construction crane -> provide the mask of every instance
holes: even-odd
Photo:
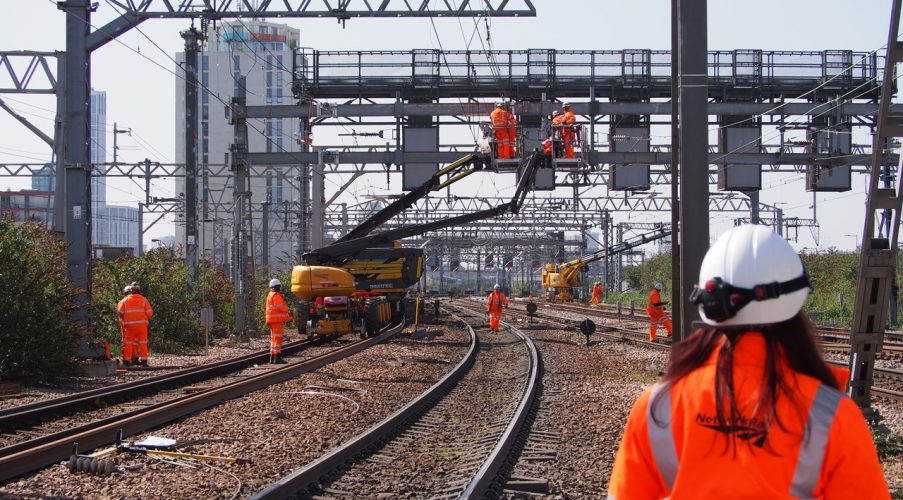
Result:
[[[428,223],[404,226],[373,234],[374,230],[430,193],[448,186],[476,172],[487,168],[492,163],[487,156],[479,153],[471,154],[441,169],[422,185],[380,210],[344,236],[331,244],[304,254],[304,264],[293,267],[291,291],[300,299],[296,318],[300,332],[309,336],[350,333],[356,330],[362,338],[377,332],[394,319],[414,315],[414,302],[406,298],[408,288],[418,282],[423,272],[423,248],[402,248],[401,239],[508,213],[518,213],[528,192],[532,189],[536,172],[542,161],[542,154],[536,152],[523,160],[518,168],[518,185],[511,201],[489,209]]]
[[[573,288],[578,287],[582,284],[582,274],[589,264],[612,255],[618,254],[644,244],[664,238],[672,234],[670,228],[661,227],[661,228],[630,238],[618,243],[598,250],[561,264],[547,263],[543,268],[541,276],[542,285],[546,291],[546,298],[552,302],[570,302],[574,299]]]

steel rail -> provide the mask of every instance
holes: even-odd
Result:
[[[472,366],[479,349],[479,341],[472,327],[464,321],[468,329],[471,341],[469,351],[453,369],[419,396],[380,422],[314,461],[286,475],[251,497],[253,499],[280,499],[292,497],[343,464],[353,459],[356,455],[377,444],[387,437],[395,433],[413,419],[430,408],[459,382]]]
[[[404,327],[404,322],[386,328],[378,335],[329,352],[304,361],[279,367],[267,372],[151,407],[137,410],[68,430],[48,435],[0,449],[0,482],[7,480],[68,458],[72,453],[73,446],[76,442],[83,451],[114,443],[119,430],[126,436],[133,435],[221,403],[317,369],[345,358],[386,340],[400,332]]]
[[[0,410],[0,431],[10,430],[44,421],[52,417],[105,407],[109,405],[157,393],[167,389],[193,383],[228,374],[266,361],[269,355],[269,349],[210,364],[188,368],[171,373],[81,392],[17,407]],[[323,340],[312,341],[304,340],[283,345],[283,354],[293,354]]]
[[[500,471],[509,457],[510,452],[516,443],[527,420],[536,397],[542,370],[541,358],[532,340],[524,333],[509,323],[504,323],[524,344],[530,354],[530,370],[527,383],[524,388],[519,405],[493,450],[483,463],[478,471],[459,498],[484,498],[492,489],[497,480]],[[502,490],[493,492],[500,497]]]

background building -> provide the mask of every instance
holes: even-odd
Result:
[[[199,174],[197,189],[200,251],[212,255],[217,263],[229,262],[229,243],[232,222],[231,215],[218,209],[216,205],[222,202],[232,205],[232,186],[221,179],[209,179],[205,190],[200,173],[206,164],[223,164],[234,136],[233,127],[226,120],[223,101],[230,102],[238,87],[237,80],[243,75],[246,79],[247,105],[286,104],[291,102],[292,63],[293,49],[298,46],[299,30],[286,25],[253,20],[229,22],[208,29],[207,42],[198,58],[200,88],[198,92],[198,154]],[[265,242],[259,230],[261,215],[259,210],[254,211],[254,249],[256,262],[261,263],[261,252],[267,252],[272,269],[286,269],[292,264],[298,219],[288,206],[299,199],[299,192],[286,180],[300,175],[299,166],[281,166],[282,175],[251,178],[251,204],[256,208],[262,202],[270,201],[269,239]],[[248,120],[249,150],[259,152],[302,151],[292,135],[299,130],[299,119]],[[176,162],[183,162],[185,158],[185,81],[181,78],[176,78]],[[184,242],[184,220],[177,219],[176,230],[177,242]],[[175,55],[180,66],[175,70],[183,76],[184,51]],[[175,192],[184,193],[184,181],[177,179]],[[208,210],[204,213],[203,200],[209,200]]]
[[[94,247],[130,247],[134,253],[138,254],[138,208],[129,206],[107,204],[107,179],[95,172],[92,176],[91,184],[92,198],[92,243]],[[90,158],[93,164],[106,164],[106,138],[107,134],[106,117],[106,92],[92,89],[90,93],[91,109],[90,121],[91,133]],[[23,191],[23,193],[52,192],[56,189],[56,179],[47,167],[32,178],[32,191]],[[53,208],[52,195],[49,202],[50,212]],[[28,194],[28,198],[34,198],[35,194]]]

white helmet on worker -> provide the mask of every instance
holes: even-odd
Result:
[[[552,117],[556,117],[561,115],[561,112],[558,110],[554,110],[552,113]]]
[[[572,105],[568,102],[564,102],[562,105],[562,108],[570,108],[571,106]]]
[[[654,288],[659,291],[662,291],[663,289],[663,285],[661,282],[657,282],[654,284]]]
[[[495,106],[499,108],[504,107],[505,103],[502,101],[496,101]]]
[[[708,251],[701,265],[698,284],[690,297],[691,303],[698,305],[700,315],[705,323],[715,326],[758,325],[778,323],[792,318],[799,312],[809,293],[810,285],[807,273],[798,255],[784,239],[765,226],[757,225],[743,225],[732,229],[720,237]]]
[[[279,286],[281,286],[281,282],[277,279],[271,279],[269,282],[269,288],[273,288]]]
[[[494,286],[494,290],[498,290],[500,289],[500,285],[499,284],[495,284]]]

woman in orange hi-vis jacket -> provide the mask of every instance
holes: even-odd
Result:
[[[576,123],[576,116],[572,110],[570,103],[563,103],[563,112],[561,122],[563,126],[561,130],[562,134],[562,140],[565,151],[565,158],[574,159],[574,148],[576,141],[576,132],[573,127]]]
[[[764,226],[747,225],[732,229],[716,241],[703,260],[697,286],[691,297],[707,327],[698,329],[673,348],[670,366],[660,382],[649,388],[637,401],[630,414],[615,461],[608,492],[609,499],[831,498],[890,499],[868,426],[855,403],[838,390],[838,378],[825,364],[813,339],[811,325],[800,310],[809,292],[809,280],[799,258],[785,240]]]
[[[495,333],[498,333],[500,324],[500,320],[502,312],[502,307],[508,308],[509,302],[507,297],[502,293],[498,284],[496,284],[493,291],[489,295],[487,301],[487,313],[489,316],[489,322],[490,330]]]
[[[270,292],[267,294],[265,306],[266,322],[270,330],[270,364],[283,364],[287,363],[281,358],[281,349],[283,341],[284,331],[284,323],[291,320],[287,303],[281,293],[281,282],[277,279],[271,279],[269,283]]]
[[[125,296],[117,305],[117,311],[123,336],[122,355],[124,365],[148,365],[148,334],[149,320],[154,313],[150,303],[141,293],[140,285],[133,283],[123,289]]]
[[[662,283],[656,283],[650,292],[648,301],[646,311],[650,318],[649,337],[649,342],[655,342],[659,323],[665,327],[668,337],[672,336],[672,323],[664,307],[664,303],[661,298],[661,291],[664,289]]]
[[[509,124],[509,113],[505,110],[505,106],[504,102],[500,101],[496,103],[496,108],[491,112],[490,117],[497,147],[497,159],[508,159],[513,157],[513,146],[509,139],[509,134],[508,130]]]

